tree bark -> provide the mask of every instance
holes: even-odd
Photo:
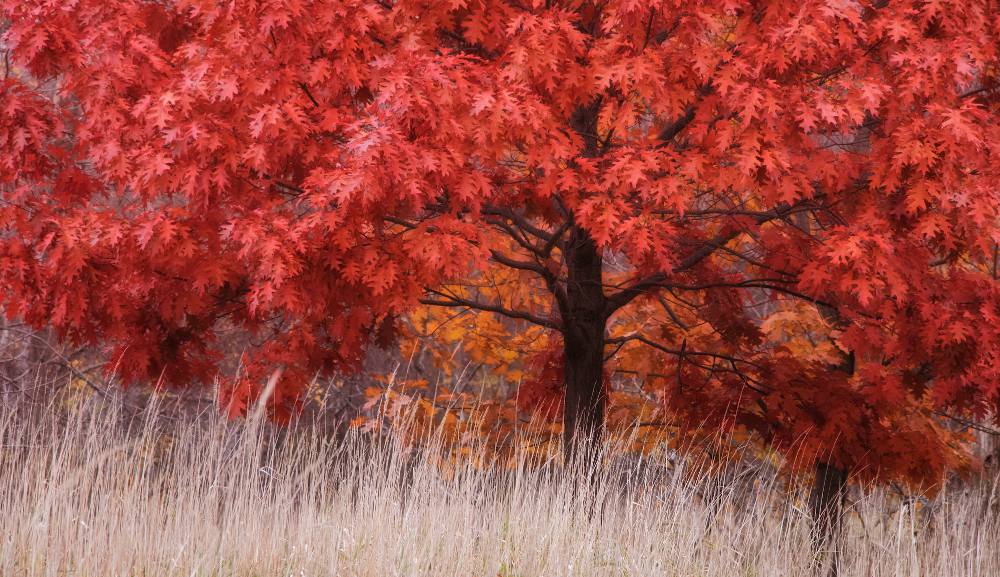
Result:
[[[814,552],[821,568],[828,565],[827,576],[836,577],[838,570],[837,550],[842,520],[842,504],[848,481],[848,471],[830,463],[818,460],[815,465],[815,476],[809,503],[813,523],[811,535]],[[852,376],[855,369],[855,357],[853,351],[843,356],[842,362],[833,369]]]
[[[846,470],[821,461],[815,464],[815,478],[810,497],[810,506],[811,514],[814,520],[813,531],[813,542],[824,548],[830,542],[834,540],[839,529],[842,515],[842,501],[847,485],[848,476]]]
[[[603,436],[606,404],[606,393],[603,373],[606,318],[603,285],[602,257],[594,241],[586,231],[574,226],[565,246],[565,256],[567,265],[566,312],[563,322],[564,362],[564,378],[565,386],[563,448],[567,463],[577,456],[577,448],[590,453],[597,448]]]
[[[828,567],[827,576],[836,577],[838,570],[837,550],[842,520],[842,504],[848,480],[848,473],[843,469],[818,460],[815,467],[815,478],[809,502],[813,523],[811,536],[815,554],[820,568]]]

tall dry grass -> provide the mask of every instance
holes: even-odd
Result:
[[[0,574],[6,577],[333,576],[527,577],[532,576],[795,576],[816,573],[802,497],[762,467],[748,466],[712,476],[685,474],[684,459],[674,458],[672,467],[655,457],[646,462],[616,460],[592,477],[562,475],[557,467],[506,470],[442,469],[425,453],[409,452],[390,442],[371,443],[359,437],[337,440],[303,427],[282,431],[251,423],[227,423],[218,418],[129,419],[111,408],[29,417],[10,407],[0,410]],[[947,492],[928,502],[909,503],[875,490],[853,496],[838,555],[826,554],[820,562],[836,559],[842,576],[1000,576],[1000,522],[989,511],[996,487],[978,486]]]

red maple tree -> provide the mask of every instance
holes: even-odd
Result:
[[[7,69],[0,93],[0,185],[2,189],[0,259],[5,312],[57,328],[66,339],[112,346],[110,361],[127,378],[182,384],[210,379],[220,357],[219,325],[238,328],[254,336],[243,377],[231,386],[229,408],[238,413],[273,374],[273,414],[287,419],[312,374],[358,367],[365,347],[415,304],[476,309],[547,327],[561,335],[566,440],[601,436],[606,403],[605,364],[615,354],[641,345],[675,377],[670,397],[679,410],[723,421],[733,403],[767,435],[791,443],[806,422],[831,440],[865,429],[893,434],[901,406],[983,413],[1000,410],[1000,292],[996,277],[1000,197],[997,80],[1000,19],[990,1],[754,1],[272,0],[255,2],[99,0],[2,0]],[[832,363],[762,338],[762,319],[797,302],[818,310],[839,353]],[[532,277],[547,298],[516,307],[468,284],[498,265]],[[619,335],[616,318],[660,308],[665,322]],[[710,330],[688,337],[688,316]],[[853,466],[848,451],[834,465]]]

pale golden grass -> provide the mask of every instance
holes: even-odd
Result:
[[[388,443],[373,444],[354,437],[337,441],[301,427],[290,432],[218,419],[143,420],[125,428],[121,413],[110,409],[81,411],[62,417],[25,418],[13,410],[0,408],[0,575],[5,577],[334,576],[526,577],[531,576],[678,576],[720,577],[815,574],[809,539],[809,524],[800,491],[790,491],[763,467],[746,466],[721,476],[692,476],[656,457],[644,463],[619,459],[592,478],[562,475],[559,467],[484,471],[465,466],[446,474],[429,458]],[[880,491],[853,495],[838,558],[841,576],[1000,576],[1000,525],[991,509],[990,484],[978,484],[910,507]]]

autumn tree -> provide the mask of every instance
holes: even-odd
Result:
[[[252,2],[99,0],[4,0],[5,77],[0,92],[0,184],[3,196],[0,259],[5,310],[36,325],[52,324],[66,339],[109,347],[109,367],[127,379],[181,384],[209,381],[228,342],[218,331],[233,328],[250,336],[241,374],[227,387],[229,409],[237,414],[271,382],[268,405],[279,420],[293,414],[303,385],[316,373],[357,368],[368,343],[392,336],[394,319],[418,304],[491,313],[543,327],[558,337],[564,385],[565,441],[597,441],[605,425],[607,361],[641,347],[673,377],[672,400],[683,410],[724,419],[734,401],[773,438],[791,438],[805,422],[833,440],[860,429],[890,432],[902,406],[986,413],[999,408],[997,349],[1000,302],[996,279],[998,205],[997,14],[990,2],[617,1],[601,2],[282,0]],[[766,316],[802,305],[822,320],[834,359],[821,359],[763,337]],[[496,266],[519,271],[544,298],[511,304],[477,283]],[[662,321],[617,333],[625,317],[653,308]],[[835,467],[854,466],[849,450],[836,457]]]

